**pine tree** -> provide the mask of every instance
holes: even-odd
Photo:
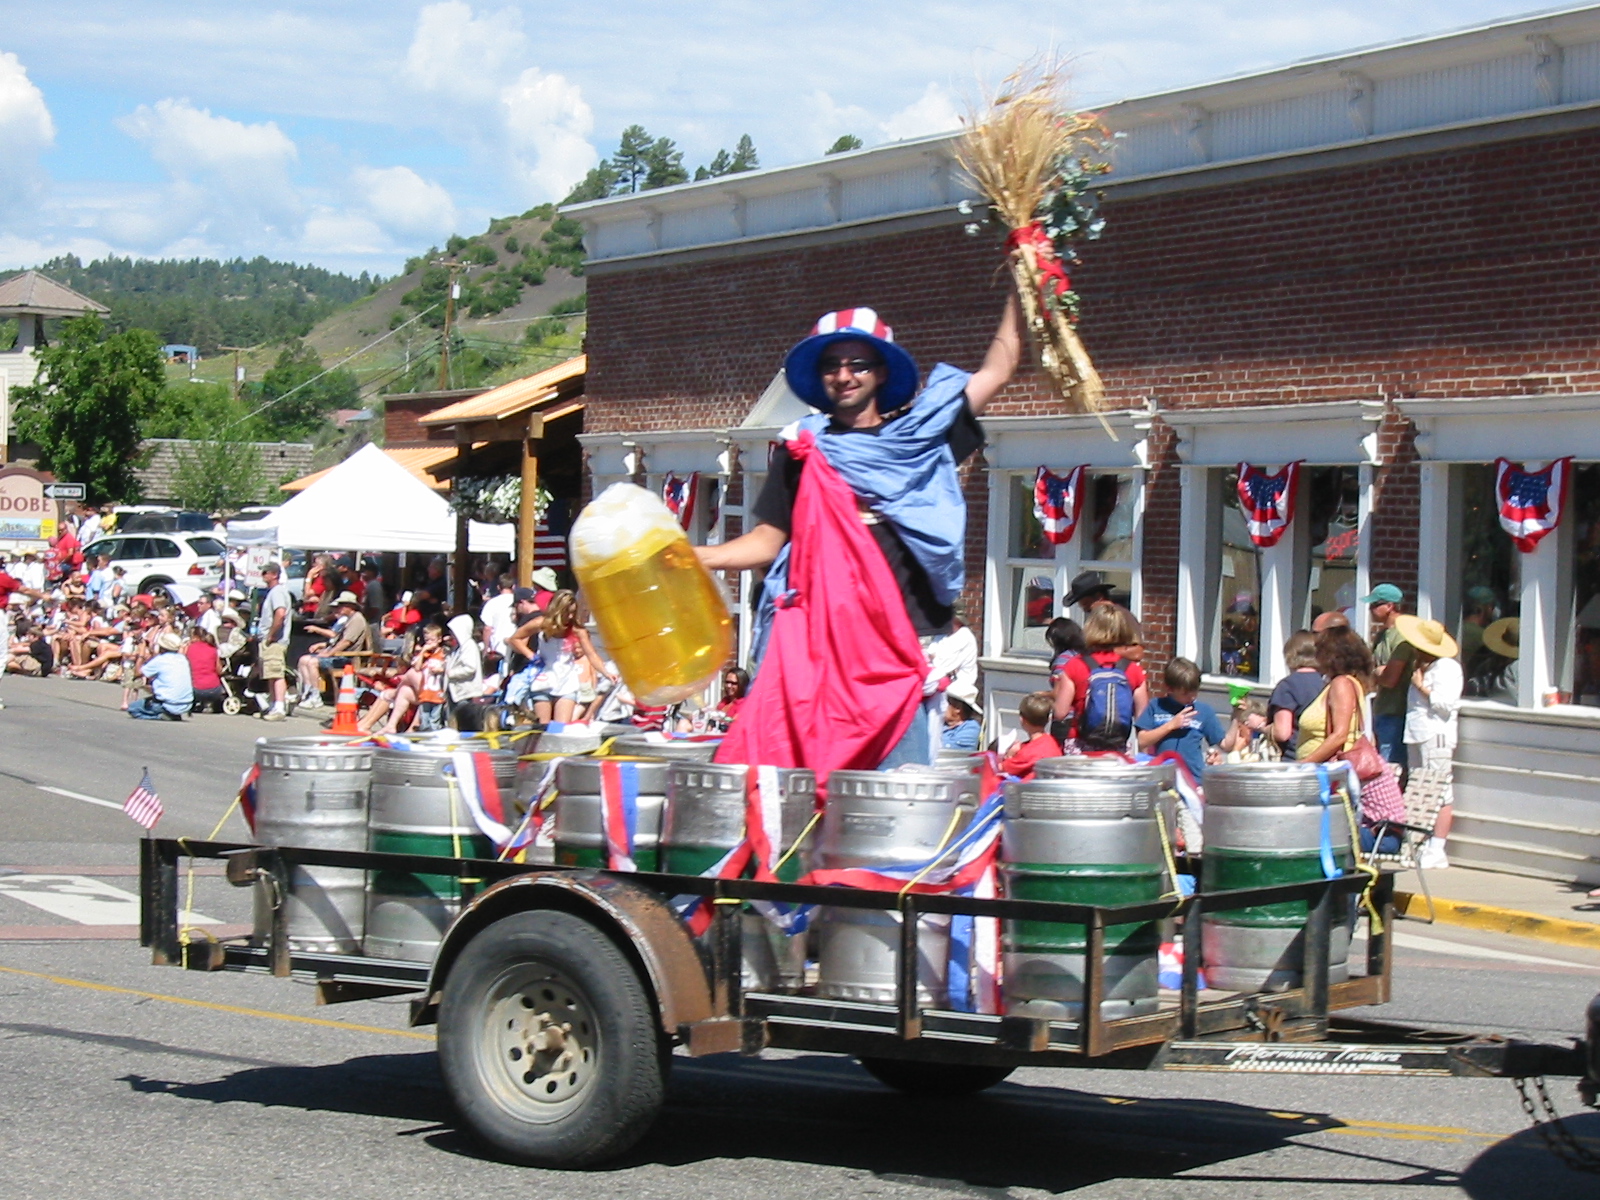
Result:
[[[854,135],[846,134],[840,136],[824,153],[830,155],[861,149],[863,145],[862,139]]]
[[[649,149],[646,160],[648,168],[641,190],[648,190],[675,185],[689,180],[689,175],[682,162],[683,154],[672,139],[663,137],[656,140]]]
[[[609,164],[616,177],[615,193],[620,194],[632,194],[647,186],[646,182],[651,170],[651,155],[658,144],[641,125],[633,124],[624,130],[619,141],[619,145]]]
[[[752,170],[759,167],[758,155],[750,135],[744,133],[739,140],[726,173],[737,173]]]

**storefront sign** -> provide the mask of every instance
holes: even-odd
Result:
[[[0,540],[17,549],[37,549],[43,546],[28,546],[23,543],[44,543],[56,536],[60,505],[45,494],[46,481],[39,473],[25,468],[8,468],[0,471]]]

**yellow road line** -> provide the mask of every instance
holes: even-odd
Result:
[[[216,1003],[110,985],[0,965],[0,972],[47,981],[59,985],[106,993],[126,995],[214,1011],[300,1024],[395,1036],[432,1042],[434,1034],[372,1026]]]

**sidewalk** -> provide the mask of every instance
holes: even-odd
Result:
[[[1460,867],[1426,872],[1426,882],[1432,897],[1435,923],[1515,935],[1600,951],[1600,899],[1586,896],[1591,886]],[[1396,874],[1396,909],[1409,917],[1425,920],[1429,910],[1415,870]]]

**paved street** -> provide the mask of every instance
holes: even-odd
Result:
[[[272,729],[248,718],[199,717],[183,725],[132,721],[117,711],[118,689],[97,684],[4,678],[0,690],[0,1034],[0,1121],[6,1129],[6,1198],[371,1197],[644,1197],[679,1200],[1038,1195],[1150,1198],[1438,1196],[1573,1198],[1596,1195],[1596,1178],[1567,1172],[1530,1133],[1508,1081],[1392,1080],[1026,1071],[975,1100],[916,1102],[881,1088],[848,1060],[824,1056],[676,1060],[665,1118],[625,1164],[563,1176],[488,1162],[458,1130],[438,1080],[430,1030],[407,1030],[401,1005],[370,1003],[315,1009],[309,989],[267,978],[152,969],[129,924],[137,828],[115,809],[147,765],[168,810],[162,834],[205,836],[227,808],[254,740]],[[1600,985],[1592,954],[1538,942],[1407,923],[1401,931],[1392,1018],[1558,1039],[1580,1033],[1583,1007]],[[228,888],[212,869],[192,879],[194,920],[225,928],[247,922],[247,894]],[[1600,1150],[1600,1114],[1584,1113],[1570,1126]],[[1551,1086],[1565,1112],[1577,1107],[1569,1083]],[[236,816],[222,836],[244,836]]]

